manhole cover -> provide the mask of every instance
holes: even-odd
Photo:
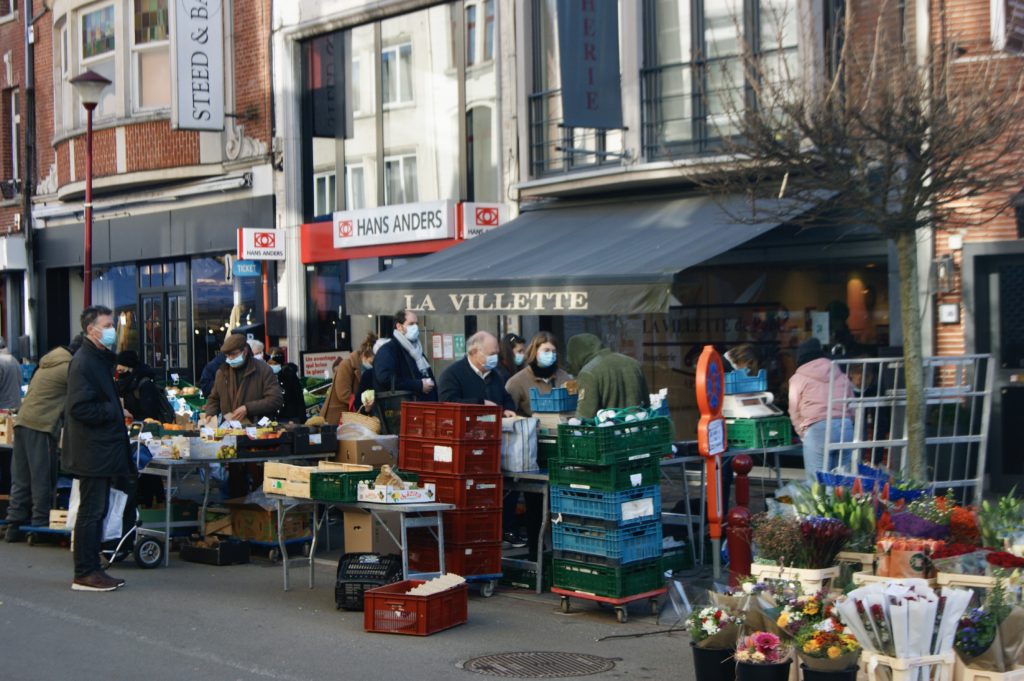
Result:
[[[616,660],[592,655],[562,652],[511,652],[478,657],[465,661],[462,665],[463,669],[480,674],[497,677],[541,679],[552,678],[579,677],[605,672],[614,668]]]

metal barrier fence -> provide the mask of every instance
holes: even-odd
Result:
[[[930,481],[940,492],[950,487],[965,501],[981,502],[995,365],[990,355],[971,355],[925,358],[924,363],[927,411],[926,424],[926,467]],[[852,437],[833,432],[833,421],[828,418],[825,436],[825,461],[840,460],[841,453],[852,452],[849,464],[843,468],[855,473],[857,464],[863,463],[905,476],[908,472],[906,425],[906,395],[903,358],[867,358],[835,361],[836,366],[850,379],[853,394],[844,394],[837,384],[837,371],[830,376],[828,413],[845,412],[853,421]]]

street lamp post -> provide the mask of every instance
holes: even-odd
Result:
[[[86,135],[85,186],[85,231],[83,287],[84,291],[84,307],[91,307],[92,249],[92,129],[93,113],[98,103],[103,90],[112,81],[90,70],[87,70],[70,80],[74,89],[87,113]]]

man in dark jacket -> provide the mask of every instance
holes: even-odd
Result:
[[[124,419],[132,415],[121,407],[113,377],[116,356],[110,351],[116,340],[112,311],[104,306],[90,306],[81,313],[80,322],[85,339],[81,348],[74,356],[69,367],[65,413],[65,429],[61,462],[63,469],[78,478],[80,501],[74,531],[75,537],[73,554],[75,568],[72,589],[86,591],[111,591],[123,585],[125,580],[112,578],[101,569],[99,559],[103,523],[106,513],[111,485],[134,477],[137,473],[131,460],[128,435]]]
[[[208,397],[212,392],[217,371],[224,365],[225,360],[225,356],[222,352],[218,352],[211,361],[206,364],[201,373],[199,385],[203,395]]]
[[[298,376],[298,367],[293,363],[286,362],[283,350],[279,348],[272,348],[266,359],[268,365],[277,377],[283,396],[283,406],[277,414],[277,421],[285,422],[303,423],[306,419],[306,410],[304,398],[304,392]]]
[[[441,401],[471,404],[479,404],[503,407],[505,417],[515,417],[515,404],[505,388],[503,377],[498,371],[498,341],[493,335],[485,331],[481,331],[470,337],[467,342],[467,355],[447,368],[440,377],[439,388]]]
[[[56,467],[57,442],[60,432],[67,388],[68,372],[72,357],[81,345],[83,337],[79,334],[68,347],[59,346],[42,357],[37,370],[31,379],[29,391],[16,417],[12,464],[12,479],[10,501],[7,512],[7,527],[6,540],[13,543],[24,540],[24,534],[17,527],[21,525],[48,526]]]
[[[577,377],[579,394],[576,415],[581,418],[592,418],[602,409],[647,405],[649,401],[648,387],[639,362],[632,358],[603,347],[600,340],[592,334],[586,333],[573,336],[568,343],[568,370]]]
[[[413,394],[409,399],[417,401],[437,401],[437,394],[432,370],[424,355],[422,346],[419,341],[419,327],[417,314],[409,309],[397,312],[394,318],[394,330],[392,339],[381,347],[374,360],[374,371],[375,389],[377,393],[395,390],[409,391]]]
[[[167,399],[165,392],[157,386],[154,380],[155,374],[151,367],[141,361],[135,351],[128,350],[118,353],[116,360],[117,364],[115,377],[119,394],[123,400],[124,407],[132,414],[135,420],[153,419],[165,423],[173,423],[174,413]]]

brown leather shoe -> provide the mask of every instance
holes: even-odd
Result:
[[[99,572],[106,578],[112,580],[116,583],[117,588],[123,587],[126,583],[124,579],[111,576],[103,570]]]
[[[79,578],[75,578],[72,584],[72,590],[81,591],[107,592],[116,590],[119,586],[118,581],[108,576],[103,571],[97,571],[84,577]]]

